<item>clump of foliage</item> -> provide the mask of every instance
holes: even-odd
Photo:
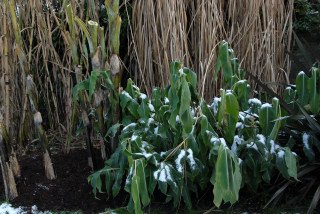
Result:
[[[208,105],[197,93],[197,78],[194,72],[177,62],[171,63],[171,85],[164,89],[155,88],[150,98],[143,94],[133,82],[129,80],[126,88],[120,95],[120,102],[122,113],[122,124],[116,124],[109,129],[107,135],[112,137],[121,129],[119,146],[110,159],[106,161],[105,167],[89,177],[94,193],[101,192],[104,188],[111,197],[116,197],[122,188],[130,194],[128,209],[137,213],[142,213],[143,208],[150,204],[157,187],[166,197],[166,202],[173,202],[174,207],[178,208],[182,199],[187,208],[192,208],[191,196],[196,196],[207,188],[211,186],[214,197],[214,204],[218,207],[224,202],[235,203],[239,198],[239,190],[246,185],[256,190],[262,182],[268,183],[275,173],[280,172],[286,179],[297,178],[296,156],[288,147],[282,147],[276,142],[278,133],[281,123],[279,119],[282,115],[278,99],[273,99],[271,103],[263,103],[255,98],[251,98],[251,90],[247,80],[243,80],[243,72],[239,67],[237,60],[226,42],[221,42],[216,72],[223,71],[225,84],[230,88],[227,90],[221,89],[220,96],[215,98],[212,104]],[[103,186],[102,176],[106,176]]]
[[[315,32],[319,31],[320,27],[320,3],[319,1],[315,3],[312,4],[309,0],[295,0],[295,13],[296,19],[294,23],[294,26],[295,30],[299,31],[308,32]]]
[[[293,203],[298,202],[312,194],[314,194],[307,213],[312,213],[316,208],[320,199],[320,181],[318,176],[320,171],[320,161],[319,157],[320,151],[320,124],[319,126],[320,118],[319,114],[320,110],[319,102],[320,98],[319,83],[320,75],[320,71],[319,67],[312,67],[310,77],[301,71],[296,78],[295,85],[292,85],[286,88],[284,92],[284,99],[295,113],[286,117],[286,122],[284,129],[289,135],[288,145],[292,150],[297,152],[301,158],[301,167],[298,174],[299,183],[293,182],[285,182],[278,190],[267,204],[268,205],[272,202],[277,201],[284,194],[286,189],[292,184],[295,184],[295,189],[298,189],[300,194],[293,197],[290,201]]]

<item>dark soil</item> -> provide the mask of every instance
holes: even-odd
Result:
[[[52,159],[57,177],[57,179],[50,181],[45,177],[42,156],[39,152],[26,155],[19,158],[19,162],[21,167],[21,177],[16,180],[19,194],[18,198],[11,202],[14,207],[25,207],[31,210],[32,205],[36,205],[41,212],[46,210],[54,212],[67,211],[79,211],[79,213],[99,213],[104,211],[109,208],[115,208],[124,207],[128,204],[129,195],[122,192],[114,199],[107,200],[106,194],[99,194],[97,200],[92,192],[92,187],[88,184],[87,177],[92,173],[90,167],[87,166],[87,156],[86,150],[73,150],[67,156],[61,152],[52,155]],[[266,193],[254,194],[245,190],[241,191],[240,201],[233,206],[227,204],[221,207],[222,211],[213,208],[212,188],[208,188],[208,190],[200,195],[200,199],[194,201],[192,213],[202,213],[206,212],[213,213],[217,212],[236,213],[241,213],[245,212],[254,213],[264,213],[263,207],[270,198],[270,194],[276,190]],[[153,203],[145,210],[149,213],[187,213],[183,206],[183,200],[179,211],[173,209],[172,204],[164,204],[164,195],[155,193],[152,199]],[[0,193],[4,194],[3,186],[0,182]],[[96,151],[96,158],[100,153]],[[265,213],[274,213],[274,209],[273,211]],[[4,196],[0,195],[3,201]],[[282,211],[287,209],[281,208]],[[292,192],[288,194],[294,195]]]
[[[56,155],[52,155],[52,159],[57,177],[57,179],[50,181],[45,177],[43,163],[41,154],[32,154],[19,158],[19,162],[21,166],[21,177],[17,179],[17,188],[20,195],[11,203],[16,207],[22,206],[25,207],[37,206],[39,210],[60,211],[81,211],[84,213],[99,213],[109,207],[124,206],[118,202],[116,205],[112,200],[107,201],[105,195],[99,195],[99,200],[95,198],[91,187],[87,181],[87,177],[92,173],[90,167],[87,166],[87,158],[85,150],[73,150],[70,154],[66,155],[62,154]],[[3,192],[3,185],[0,185],[0,192]]]

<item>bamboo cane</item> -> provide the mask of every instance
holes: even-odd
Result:
[[[43,158],[45,170],[46,177],[51,180],[55,179],[56,177],[53,167],[48,148],[48,139],[45,131],[42,125],[42,118],[41,113],[37,110],[38,102],[38,94],[34,83],[32,77],[28,74],[27,81],[27,93],[31,110],[33,114],[34,123],[39,136],[41,145],[43,150]]]

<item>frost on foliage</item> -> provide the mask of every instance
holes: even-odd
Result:
[[[215,116],[218,112],[219,103],[221,102],[221,98],[219,97],[215,97],[211,106],[214,112],[214,114]]]
[[[175,161],[177,172],[178,170],[181,174],[183,170],[183,167],[181,163],[182,159],[184,158],[186,154],[185,150],[181,150],[176,160]]]
[[[180,118],[178,114],[176,117],[176,123],[180,123]]]
[[[189,153],[187,157],[187,160],[189,164],[191,169],[194,170],[195,170],[196,166],[196,163],[193,156],[193,152],[190,148],[186,151]]]
[[[257,137],[259,142],[265,145],[266,139],[264,135],[260,134],[258,134]]]
[[[131,138],[131,140],[132,142],[137,140],[137,139],[139,136],[135,134],[133,134]]]
[[[196,168],[196,163],[194,159],[193,152],[190,148],[187,151],[183,150],[181,150],[176,160],[175,161],[177,171],[181,173],[183,172],[184,167],[181,163],[183,159],[184,158],[185,158],[189,165],[191,170],[195,170]]]
[[[271,108],[272,106],[272,105],[268,103],[264,103],[261,107],[261,109],[266,108]]]
[[[256,98],[253,98],[248,100],[249,105],[252,105],[261,106],[262,104],[260,100]]]
[[[159,127],[157,127],[159,126],[155,127],[154,132],[155,135],[158,135],[159,131]]]
[[[233,143],[231,147],[231,150],[235,155],[237,152],[238,145],[241,145],[244,140],[240,137],[237,135],[235,135],[234,138]]]
[[[303,137],[301,138],[303,138],[303,142],[305,149],[310,150],[309,139],[310,137],[311,136],[306,133],[303,133]]]
[[[132,99],[133,99],[129,93],[125,91],[124,91],[121,93],[127,97],[127,98]]]
[[[164,102],[166,105],[170,103],[169,99],[166,97],[164,98]]]
[[[258,151],[258,149],[257,145],[253,142],[250,143],[245,146],[248,148],[252,148]]]
[[[210,140],[211,143],[215,145],[218,143],[223,144],[221,145],[227,146],[226,142],[224,138],[218,138],[213,136]]]
[[[185,74],[183,68],[180,68],[179,71],[178,71],[181,76],[184,76]]]
[[[129,173],[126,179],[125,184],[128,185],[129,184],[131,179],[133,175],[133,166],[131,166],[130,169]]]
[[[272,140],[270,140],[269,144],[270,142],[270,152],[271,154],[275,154],[277,149],[279,149],[279,145],[278,145]]]
[[[163,182],[167,182],[172,181],[173,183],[173,181],[170,169],[168,164],[166,164],[162,162],[160,165],[160,168],[153,173],[154,178],[159,181]]]
[[[123,132],[127,131],[129,129],[133,128],[138,124],[134,123],[130,123],[130,124],[126,126],[123,128]]]
[[[281,150],[277,152],[277,156],[281,159],[284,157],[285,153],[283,150]]]
[[[142,93],[141,92],[140,97],[142,100],[147,99],[147,98],[146,94]]]
[[[154,112],[155,110],[154,106],[150,103],[148,103],[148,106],[151,112]]]
[[[226,89],[226,95],[231,95],[232,94],[232,90],[228,89],[227,91]]]
[[[136,155],[140,155],[146,158],[147,159],[148,159],[154,155],[155,153],[156,152],[150,153],[145,150],[148,149],[149,145],[146,141],[143,141],[140,149],[142,151],[139,153],[135,153]]]
[[[236,124],[236,128],[239,129],[243,129],[244,128],[244,124],[241,122],[237,122]]]
[[[152,124],[156,122],[155,121],[153,118],[149,118],[148,121],[147,125],[148,127]]]

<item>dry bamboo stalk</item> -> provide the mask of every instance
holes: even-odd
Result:
[[[290,64],[287,52],[290,48],[292,27],[293,0],[285,1],[277,0],[271,1],[259,0],[255,1],[219,0],[208,1],[204,0],[194,1],[168,1],[136,0],[133,5],[132,34],[132,64],[136,65],[133,69],[136,80],[148,93],[153,86],[163,86],[168,84],[169,66],[170,61],[177,59],[192,67],[198,75],[201,94],[208,100],[220,90],[221,83],[214,83],[212,79],[218,43],[223,40],[230,42],[241,62],[243,68],[258,76],[265,82],[284,82],[290,70]],[[184,54],[174,53],[181,50]],[[144,80],[143,86],[139,80]]]
[[[31,110],[33,114],[33,118],[35,126],[37,130],[43,150],[43,158],[45,170],[46,177],[51,180],[56,178],[56,176],[54,172],[53,166],[49,153],[47,146],[48,146],[48,139],[45,131],[42,125],[43,120],[42,119],[41,113],[37,110],[38,108],[38,93],[36,89],[35,85],[30,75],[28,75],[27,80],[27,93]]]
[[[2,132],[1,130],[0,137],[0,163],[2,172],[3,180],[5,191],[5,195],[7,200],[11,200],[17,197],[19,195],[18,194],[14,177],[11,167],[10,167],[8,155],[9,152],[6,147],[7,142],[3,142],[7,139],[3,138]],[[1,129],[2,130],[3,126]]]

